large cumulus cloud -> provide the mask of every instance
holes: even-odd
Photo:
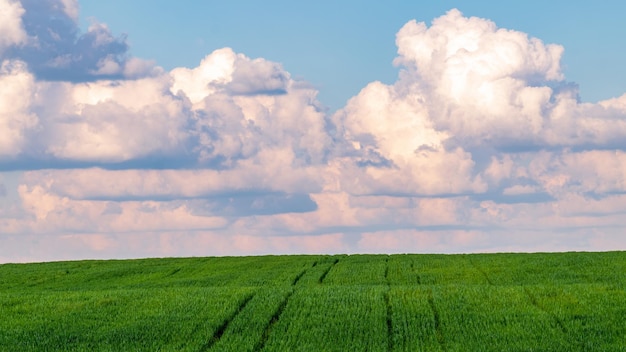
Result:
[[[598,249],[626,249],[622,234],[626,223],[626,155],[623,141],[626,136],[626,95],[597,103],[580,103],[575,84],[567,81],[560,68],[563,48],[513,30],[503,29],[487,19],[465,17],[455,9],[427,24],[410,21],[397,32],[399,78],[394,84],[370,83],[344,107],[330,115],[316,97],[317,91],[305,82],[293,79],[279,63],[249,57],[228,48],[214,50],[192,68],[179,67],[168,72],[149,62],[129,56],[125,36],[114,36],[105,25],[94,21],[85,34],[77,28],[78,4],[71,0],[22,1],[0,0],[0,61],[0,169],[14,173],[0,185],[0,261],[137,256],[337,252],[435,252]]]
[[[98,79],[115,79],[145,75],[155,68],[152,63],[128,56],[129,47],[124,36],[114,37],[105,24],[92,21],[86,33],[81,33],[78,24],[78,0],[3,0],[0,4],[2,8],[3,23],[0,28],[3,34],[0,40],[0,51],[5,58],[28,62],[31,70],[40,79],[51,80],[92,81]]]
[[[325,119],[315,98],[316,92],[301,83],[293,81],[279,65],[260,59],[252,60],[229,49],[220,49],[209,55],[194,69],[178,68],[170,72],[160,72],[151,76],[129,80],[104,80],[80,83],[37,80],[23,61],[5,60],[1,70],[3,109],[0,122],[7,126],[0,156],[4,155],[4,162],[0,161],[0,167],[7,169],[24,168],[37,169],[60,163],[72,166],[99,166],[108,168],[161,167],[166,164],[184,166],[232,167],[235,162],[260,156],[272,150],[301,165],[322,162],[326,156],[330,140],[325,130]],[[241,65],[247,72],[258,66],[258,72],[251,76],[237,71]],[[259,85],[262,80],[267,86]]]

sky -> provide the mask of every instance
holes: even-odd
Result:
[[[626,85],[623,4],[609,1],[584,4],[529,1],[515,5],[456,1],[420,2],[318,2],[306,4],[283,1],[241,2],[188,1],[0,0],[0,263],[85,259],[314,253],[438,253],[626,250]]]

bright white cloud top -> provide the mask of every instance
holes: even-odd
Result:
[[[179,67],[168,72],[153,63],[130,56],[125,38],[113,36],[106,25],[94,22],[86,33],[79,33],[77,2],[69,0],[26,1],[0,0],[0,176],[0,250],[0,262],[157,256],[242,255],[270,253],[544,251],[626,249],[626,95],[597,103],[580,103],[575,85],[566,81],[560,67],[564,48],[478,18],[468,18],[454,9],[428,24],[409,21],[397,34],[399,76],[395,84],[369,83],[339,111],[329,114],[316,99],[317,91],[304,81],[294,79],[280,64],[222,48],[208,54],[196,68]],[[41,23],[44,12],[54,13],[54,21]]]

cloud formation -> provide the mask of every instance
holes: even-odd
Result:
[[[129,57],[128,52],[129,47],[124,36],[114,37],[106,25],[93,20],[86,33],[81,33],[78,24],[78,0],[3,0],[0,4],[3,8],[4,24],[1,28],[4,39],[0,40],[0,50],[5,58],[27,62],[30,69],[39,79],[80,82],[101,79],[119,79],[147,75],[153,68],[153,63]]]
[[[451,10],[428,25],[411,20],[397,32],[399,77],[393,84],[369,83],[341,109],[330,115],[316,97],[317,91],[304,81],[293,79],[280,64],[260,58],[250,58],[227,47],[213,51],[192,68],[179,67],[168,72],[150,62],[130,56],[125,36],[114,36],[105,25],[94,21],[85,34],[78,29],[78,2],[70,0],[0,0],[0,170],[20,172],[19,181],[0,184],[0,196],[15,195],[15,201],[0,203],[0,262],[85,258],[283,253],[528,251],[625,249],[626,205],[626,95],[594,104],[579,102],[576,84],[565,81],[560,62],[564,48],[513,30],[498,28],[493,22]]]

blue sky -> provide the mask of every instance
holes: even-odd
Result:
[[[483,2],[329,2],[176,2],[154,1],[0,0],[0,249],[0,263],[95,258],[323,253],[438,253],[626,250],[626,88],[623,4],[616,2],[573,4],[563,1],[498,4]]]
[[[595,101],[621,95],[626,89],[626,71],[620,68],[626,60],[626,47],[622,44],[626,26],[622,15],[626,9],[626,5],[619,1],[578,2],[564,1],[528,1],[512,3],[487,1],[440,1],[426,2],[404,1],[379,2],[375,1],[323,1],[304,3],[288,1],[192,1],[182,2],[138,0],[131,2],[117,0],[105,1],[81,1],[81,20],[84,26],[91,16],[107,23],[115,33],[128,33],[132,54],[144,58],[153,59],[168,70],[180,66],[193,67],[209,52],[222,47],[230,47],[251,57],[261,57],[282,63],[287,71],[316,85],[320,89],[319,99],[332,110],[340,108],[367,83],[377,79],[389,83],[395,80],[398,70],[391,63],[396,55],[395,34],[402,25],[412,19],[428,23],[452,8],[459,8],[465,15],[488,18],[501,27],[519,30],[548,42],[564,45],[563,70],[568,80],[579,83],[581,98],[585,101]]]

